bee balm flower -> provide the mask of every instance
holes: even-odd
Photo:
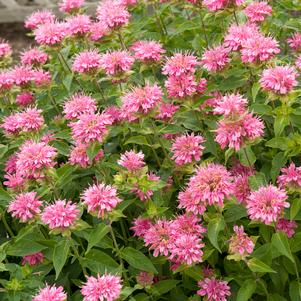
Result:
[[[67,295],[64,291],[62,286],[56,287],[55,285],[51,286],[46,285],[46,287],[42,289],[41,288],[39,292],[37,295],[33,297],[32,301],[67,301]]]
[[[198,286],[201,288],[196,293],[201,296],[206,296],[208,301],[227,301],[227,297],[231,295],[230,288],[227,282],[225,281],[218,280],[215,278],[205,278],[205,279],[198,282]]]

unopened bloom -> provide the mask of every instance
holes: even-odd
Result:
[[[145,165],[144,159],[144,155],[140,150],[138,153],[133,150],[129,151],[126,151],[125,153],[121,155],[120,160],[118,160],[118,164],[122,166],[131,172],[139,170]]]
[[[276,225],[276,229],[277,231],[281,231],[283,232],[290,238],[295,234],[295,230],[298,226],[296,222],[294,221],[287,220],[283,218],[281,219],[279,219]]]
[[[53,204],[46,206],[41,216],[41,219],[44,224],[48,225],[50,229],[59,229],[63,230],[72,227],[75,223],[78,218],[79,212],[80,212],[77,208],[76,204],[75,204],[69,201],[67,203],[66,200],[58,200]]]
[[[301,33],[296,32],[296,33],[293,34],[287,41],[289,45],[292,49],[296,51],[300,51],[301,49]]]
[[[11,213],[13,217],[19,218],[21,222],[26,222],[34,217],[41,212],[40,208],[42,204],[37,195],[36,192],[25,192],[27,193],[22,193],[16,196],[12,201],[9,206],[7,211]]]
[[[32,65],[45,64],[48,58],[48,55],[44,52],[41,50],[37,48],[33,48],[23,52],[21,55],[21,63],[24,65]]]
[[[46,285],[46,287],[42,289],[40,289],[39,293],[33,297],[32,301],[67,301],[67,295],[64,291],[63,287],[62,286],[56,287],[55,285],[51,286]]]
[[[59,7],[60,11],[67,13],[69,13],[75,10],[77,10],[83,6],[85,0],[63,0],[59,3]]]
[[[244,227],[235,225],[233,228],[235,234],[231,236],[231,237],[229,241],[229,253],[232,254],[240,254],[241,256],[245,256],[252,253],[254,248],[254,243],[251,238],[247,236],[247,235],[244,231]]]
[[[248,5],[244,10],[244,12],[248,18],[250,22],[262,22],[267,16],[271,15],[272,11],[272,7],[266,2],[262,1],[258,2],[253,2]]]
[[[277,67],[266,69],[263,72],[261,76],[260,82],[261,86],[264,90],[278,94],[284,95],[287,94],[293,90],[293,89],[298,83],[296,79],[297,78],[297,74],[293,67],[287,66],[277,66]]]
[[[282,217],[285,208],[287,208],[291,205],[286,201],[288,197],[285,191],[276,187],[272,185],[267,186],[259,188],[257,191],[253,191],[248,198],[246,207],[251,220],[260,221],[268,225]]]
[[[87,282],[82,286],[81,292],[84,297],[83,301],[113,301],[119,298],[121,291],[122,285],[122,281],[120,277],[107,274],[100,276],[98,273],[97,277],[91,276],[87,278]]]
[[[134,236],[136,236],[142,238],[144,237],[145,233],[149,230],[152,225],[152,224],[151,220],[147,218],[143,218],[139,217],[133,221],[133,225],[130,229],[134,232]]]
[[[67,33],[66,24],[59,22],[54,22],[41,25],[36,29],[34,33],[35,35],[35,41],[39,44],[43,45],[52,46],[59,44],[65,37]]]
[[[44,256],[42,252],[37,252],[39,253],[36,253],[24,256],[22,260],[22,265],[24,265],[28,263],[30,266],[34,266],[38,264],[43,262],[44,258]]]
[[[223,70],[228,64],[230,62],[229,53],[229,49],[228,49],[223,46],[217,46],[217,47],[206,50],[203,54],[202,58],[201,63],[206,70],[210,72],[215,72]]]
[[[144,287],[151,286],[153,283],[154,275],[151,273],[142,271],[136,276],[137,282],[138,284]]]
[[[37,28],[41,25],[48,23],[53,23],[55,20],[55,16],[51,11],[47,10],[42,10],[44,11],[38,11],[34,12],[29,16],[26,18],[25,23],[25,28],[30,29],[32,30]]]
[[[165,53],[165,51],[160,43],[153,41],[137,41],[132,45],[130,49],[134,52],[135,56],[135,58],[144,62],[152,62],[159,61],[161,60],[161,56]]]
[[[198,282],[198,286],[201,288],[196,293],[201,296],[206,296],[208,301],[227,301],[227,297],[231,295],[230,288],[227,282],[211,277],[213,278],[205,278],[205,279]]]
[[[88,208],[88,212],[93,213],[91,214],[96,214],[98,218],[103,217],[107,213],[111,212],[122,200],[117,196],[117,190],[113,186],[102,184],[94,184],[84,191],[82,195],[83,203]]]
[[[281,171],[281,175],[277,177],[277,182],[280,187],[283,188],[287,187],[288,188],[297,189],[301,187],[301,167],[296,167],[294,163],[292,163],[286,168],[282,168]]]
[[[79,14],[77,15],[71,16],[66,19],[66,26],[68,33],[68,35],[74,36],[79,35],[83,35],[89,32],[90,31],[91,21],[90,16],[83,14]]]
[[[34,102],[34,98],[32,93],[28,92],[22,92],[16,96],[16,104],[20,105],[21,106],[25,106]]]
[[[88,51],[83,51],[76,55],[72,66],[72,70],[75,72],[82,73],[89,73],[97,70],[100,66],[100,61],[101,57],[97,50],[90,50]]]

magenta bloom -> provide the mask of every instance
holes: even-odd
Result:
[[[254,2],[249,4],[244,10],[244,12],[248,18],[250,22],[262,22],[268,16],[272,14],[272,8],[267,2],[261,1],[259,2]]]
[[[292,49],[296,51],[300,51],[301,49],[301,33],[296,32],[296,33],[293,34],[287,41],[289,45],[291,48]]]
[[[288,197],[285,191],[276,187],[272,185],[268,186],[259,188],[257,191],[253,191],[250,195],[247,200],[247,204],[246,206],[251,220],[260,221],[268,225],[276,221],[281,218],[284,212],[284,208],[287,208],[291,205],[286,201]]]
[[[51,286],[46,285],[46,287],[42,289],[40,289],[39,293],[35,296],[33,297],[32,301],[67,301],[67,295],[64,291],[64,290],[62,286],[56,287],[55,285]]]
[[[109,28],[116,29],[122,26],[127,24],[129,21],[130,15],[125,6],[118,0],[103,0],[98,5],[96,14],[98,20],[109,27]]]
[[[26,222],[31,219],[33,219],[36,215],[40,213],[40,207],[42,206],[42,202],[39,199],[36,193],[37,192],[25,192],[27,193],[22,193],[18,195],[13,199],[9,205],[7,211],[11,213],[12,216],[18,218],[22,222]]]
[[[0,93],[8,90],[11,89],[14,83],[14,80],[12,72],[8,71],[10,72],[0,72]]]
[[[11,55],[12,54],[12,50],[11,45],[7,42],[3,40],[0,39],[0,58]]]
[[[230,237],[229,242],[229,253],[232,254],[239,254],[244,257],[253,252],[254,247],[254,243],[251,238],[247,236],[247,235],[244,231],[244,227],[235,225],[233,228],[235,234]]]
[[[282,231],[283,232],[290,238],[295,234],[295,230],[298,226],[296,222],[294,221],[287,220],[283,218],[281,219],[279,219],[276,225],[277,232],[278,231]]]
[[[14,155],[11,155],[8,159],[5,164],[5,170],[4,168],[5,172],[6,172],[11,174],[16,172],[16,166],[17,158],[16,154],[12,154]]]
[[[144,159],[144,155],[140,150],[138,153],[133,150],[129,151],[127,151],[123,154],[121,156],[119,161],[118,159],[118,164],[122,166],[128,170],[129,171],[133,172],[141,169],[145,164]]]
[[[281,171],[281,175],[277,178],[277,182],[280,187],[283,188],[287,187],[288,188],[297,189],[301,187],[301,167],[296,167],[294,163],[292,163],[286,168],[282,168]]]
[[[122,285],[122,281],[119,276],[115,276],[108,274],[106,274],[101,276],[99,275],[96,277],[91,276],[87,278],[87,282],[82,286],[81,292],[84,297],[83,301],[113,301],[119,298],[121,291]]]
[[[63,0],[59,3],[59,7],[60,11],[67,13],[69,13],[75,10],[77,10],[81,8],[84,4],[84,0]]]
[[[55,147],[50,146],[43,142],[26,141],[20,148],[20,150],[17,156],[17,160],[16,164],[17,170],[20,174],[22,176],[26,178],[39,178],[43,176],[44,169],[52,167],[56,164],[54,160],[57,154]]]
[[[205,278],[205,279],[198,282],[198,286],[201,288],[196,293],[201,296],[206,296],[208,301],[227,301],[227,297],[231,295],[230,288],[227,282],[225,281],[218,280],[215,278]]]
[[[112,118],[108,115],[104,113],[85,113],[78,116],[78,120],[69,124],[71,128],[73,138],[79,143],[88,143],[97,141],[102,143],[105,137],[108,132],[108,126],[112,124]]]
[[[134,52],[135,56],[136,59],[147,63],[148,62],[153,62],[160,61],[161,59],[162,54],[163,54],[167,51],[165,51],[160,43],[153,41],[137,41],[132,45],[130,49]]]
[[[82,73],[88,73],[95,72],[100,66],[100,61],[101,57],[97,50],[90,50],[88,51],[84,51],[76,55],[72,66],[72,70],[75,72]]]
[[[19,174],[17,173],[13,173],[15,174],[8,174],[4,175],[5,181],[2,183],[9,188],[13,189],[14,190],[18,190],[22,189],[25,183],[25,179]]]
[[[42,252],[38,252],[33,254],[24,256],[22,261],[22,265],[24,265],[28,263],[31,267],[32,266],[38,265],[38,264],[43,262],[44,260],[44,256]]]
[[[50,229],[59,229],[63,230],[71,227],[74,226],[80,212],[77,208],[76,204],[75,204],[69,201],[67,203],[66,200],[56,200],[55,203],[44,208],[44,210],[41,216],[41,219],[44,224],[48,225]]]
[[[217,47],[209,49],[210,50],[205,51],[202,57],[201,63],[206,70],[210,72],[215,72],[223,70],[228,64],[230,62],[229,53],[229,49],[228,49],[223,46],[217,46]]]
[[[92,114],[96,112],[97,108],[96,104],[96,100],[89,96],[80,93],[72,96],[66,101],[64,105],[64,109],[63,113],[64,113],[66,119],[70,119],[70,120],[78,118],[80,115],[85,114]]]
[[[156,117],[158,119],[166,121],[172,118],[176,112],[180,107],[176,105],[170,103],[166,103],[162,102],[159,107],[158,110],[159,111]]]
[[[33,48],[23,52],[21,55],[21,63],[24,65],[34,65],[45,64],[48,59],[48,55],[44,52],[40,50],[37,48]]]
[[[297,78],[297,74],[293,67],[287,66],[278,66],[274,68],[265,69],[262,74],[261,77],[260,82],[261,86],[264,90],[278,94],[284,95],[287,94],[293,90],[293,89],[298,83],[296,79]]]
[[[41,45],[52,46],[59,44],[65,37],[67,33],[67,31],[66,24],[59,22],[54,22],[41,25],[36,29],[34,33],[36,42]]]
[[[147,218],[141,218],[139,217],[133,221],[133,225],[130,229],[134,232],[134,236],[141,237],[139,238],[144,238],[145,233],[151,228],[152,224],[151,220]]]
[[[106,36],[109,32],[109,29],[107,25],[99,21],[100,22],[95,22],[91,23],[90,30],[90,39],[93,41],[99,41],[102,37]]]
[[[122,201],[117,195],[117,189],[109,185],[101,184],[94,184],[84,191],[82,195],[83,203],[85,205],[88,207],[88,213],[96,214],[98,218],[102,217],[103,218],[105,214],[110,212]]]
[[[194,161],[199,161],[201,157],[202,153],[204,149],[204,146],[202,145],[205,141],[203,137],[199,135],[194,136],[194,133],[190,134],[189,136],[189,134],[181,136],[177,138],[176,139],[171,148],[171,150],[174,154],[172,158],[175,162],[176,164],[180,166],[186,164],[191,163]]]
[[[171,98],[183,98],[188,97],[192,95],[197,92],[197,88],[198,88],[196,80],[194,76],[190,74],[183,74],[180,76],[172,76],[168,77],[167,81],[165,81],[165,86],[168,92],[168,96]]]
[[[178,201],[179,203],[178,208],[183,209],[196,215],[203,215],[206,210],[206,202],[199,198],[196,191],[192,188],[188,187],[185,191],[180,192],[178,196]]]
[[[38,11],[34,12],[29,16],[26,18],[25,23],[25,28],[33,30],[37,28],[41,25],[48,23],[53,23],[55,20],[55,16],[51,11],[47,10],[42,10],[44,11]]]
[[[85,34],[89,32],[90,31],[91,21],[90,16],[83,14],[79,14],[77,15],[71,16],[67,18],[66,23],[67,21],[66,26],[68,34],[69,35],[74,36],[78,35],[80,36]]]
[[[162,70],[163,75],[174,76],[181,76],[179,75],[194,73],[195,71],[196,66],[200,65],[199,64],[196,57],[187,53],[188,54],[179,53],[175,53],[172,57],[168,58]]]
[[[25,106],[34,102],[34,98],[32,93],[28,92],[23,92],[19,94],[16,97],[16,104],[20,105],[21,106]]]
[[[108,52],[100,57],[100,66],[105,72],[108,76],[115,76],[121,74],[130,70],[135,60],[128,51],[113,51],[112,52]]]
[[[217,114],[232,118],[241,116],[246,111],[246,107],[248,103],[248,100],[241,95],[237,93],[238,94],[228,94],[224,96],[219,100],[217,102],[214,108],[214,113]]]

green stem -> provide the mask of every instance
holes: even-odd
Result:
[[[123,50],[127,50],[127,48],[125,44],[124,40],[120,31],[117,31],[117,35],[120,43]]]
[[[48,95],[50,99],[53,106],[58,114],[62,113],[61,112],[58,107],[55,100],[52,95],[50,90],[48,90]]]
[[[5,228],[10,237],[14,237],[14,234],[12,230],[9,226],[6,220],[5,213],[5,211],[3,211],[1,218]]]
[[[97,80],[95,81],[96,83],[96,85],[101,95],[102,101],[103,99],[104,105],[107,101],[107,100],[105,96],[104,91]]]
[[[75,246],[74,242],[70,236],[71,248],[73,249],[75,257],[76,257],[82,268],[84,275],[86,276],[88,275],[87,271],[85,267],[82,263],[82,258],[79,253],[76,246]]]
[[[237,25],[238,27],[239,25],[238,20],[235,10],[233,12],[235,21]]]
[[[202,28],[204,35],[207,49],[209,47],[209,43],[207,35],[205,26],[204,21],[202,16],[201,15],[201,20]]]

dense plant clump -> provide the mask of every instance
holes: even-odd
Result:
[[[11,45],[6,41],[0,40],[1,155],[0,220],[0,296],[0,300],[33,301],[150,301],[163,300],[186,301],[267,300],[272,301],[301,300],[301,233],[299,223],[301,219],[301,121],[301,94],[299,78],[301,67],[301,3],[297,0],[270,1],[232,0],[102,0],[90,16],[84,0],[62,0],[58,2],[59,16],[48,10],[37,11],[26,18],[25,25],[33,39],[33,46],[21,52],[18,62],[13,62]]]

